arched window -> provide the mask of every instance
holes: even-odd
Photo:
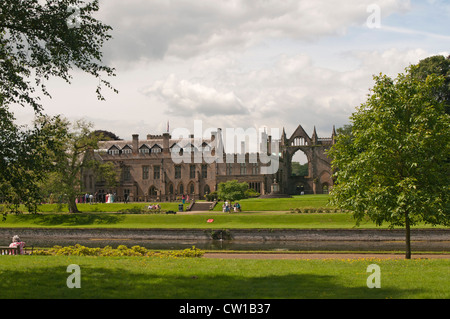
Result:
[[[205,185],[204,189],[204,193],[205,195],[210,193],[211,192],[210,189],[209,185]]]
[[[194,194],[195,192],[195,188],[194,183],[191,183],[189,187],[189,192],[190,194]]]
[[[170,184],[169,187],[169,193],[171,196],[174,192],[174,189],[173,184]]]
[[[179,194],[184,194],[184,188],[182,183],[180,183],[178,190],[179,188]]]

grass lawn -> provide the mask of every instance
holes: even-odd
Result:
[[[32,214],[8,215],[6,221],[0,222],[0,227],[74,227],[81,228],[85,227],[108,228],[198,228],[203,229],[218,228],[355,228],[355,222],[350,213],[292,213],[289,209],[300,208],[314,208],[327,207],[328,195],[304,195],[291,198],[265,199],[248,199],[240,201],[243,209],[242,213],[223,213],[220,202],[213,211],[188,215],[179,214],[175,215],[157,214],[137,214],[117,213],[126,210],[141,209],[147,207],[149,203],[138,203],[86,204],[78,204],[78,209],[84,213],[70,214],[63,210],[55,204],[44,204],[39,207],[40,214]],[[178,211],[178,203],[160,203],[163,211],[168,210]],[[367,221],[361,223],[360,228],[376,228],[377,226],[371,222]],[[207,219],[214,219],[214,223],[207,223]],[[423,224],[417,227],[432,227]]]
[[[241,229],[286,228],[297,229],[306,228],[310,229],[325,228],[355,228],[355,222],[350,214],[342,213],[311,213],[307,214],[278,212],[258,212],[236,213],[209,212],[189,215],[143,214],[92,213],[82,213],[78,214],[58,213],[8,215],[5,221],[0,221],[0,227],[21,228],[37,227],[46,228],[69,227],[80,228],[172,228],[225,229]],[[362,222],[359,228],[378,228],[373,222]],[[420,228],[431,227],[426,225],[419,225]],[[208,223],[207,219],[213,219],[213,223]]]
[[[82,203],[76,204],[80,212],[90,212],[94,213],[105,212],[119,212],[127,210],[140,209],[144,210],[148,207],[150,203],[137,202],[129,203],[101,203],[86,204]],[[68,212],[67,205],[47,204],[43,204],[38,207],[38,212],[51,213]],[[154,202],[150,204],[158,204],[161,206],[161,210],[166,211],[171,210],[178,211],[178,206],[182,202],[170,202],[158,203]],[[184,203],[184,211],[189,206]]]
[[[295,208],[312,208],[327,207],[329,196],[327,195],[304,195],[302,196],[294,196],[291,198],[265,199],[254,198],[252,199],[246,199],[239,201],[243,211],[289,211]],[[140,209],[144,209],[150,204],[141,202],[125,203],[118,202],[106,204],[104,203],[85,204],[81,203],[76,205],[81,212],[118,212],[135,208]],[[38,209],[39,212],[53,213],[68,212],[67,205],[47,204],[41,204]],[[171,210],[178,211],[178,205],[182,202],[161,202],[163,203],[158,203],[163,211]],[[222,203],[220,202],[215,206],[214,211],[222,211]],[[188,206],[188,204],[184,204],[184,211]],[[156,202],[151,203],[156,205]],[[26,208],[22,207],[23,211]]]
[[[89,299],[106,298],[220,299],[229,298],[247,299],[280,298],[286,299],[325,298],[371,298],[446,299],[450,298],[449,260],[383,260],[379,259],[341,260],[260,260],[189,258],[103,257],[61,256],[0,256],[0,298],[32,299],[61,298]],[[68,289],[65,283],[69,275],[66,267],[71,264],[79,265],[81,270],[81,288]],[[369,275],[367,266],[374,263],[381,267],[381,288],[367,288],[366,281]]]
[[[243,211],[289,211],[296,208],[313,208],[328,207],[329,195],[298,195],[291,198],[268,198],[262,199],[258,198],[246,199],[239,201]],[[214,209],[216,211],[222,211],[222,202],[218,203]]]

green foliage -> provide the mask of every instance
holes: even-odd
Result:
[[[54,165],[51,173],[43,184],[43,189],[49,197],[51,194],[58,197],[58,202],[63,202],[68,204],[70,212],[79,212],[75,200],[80,193],[81,187],[81,176],[83,171],[87,171],[96,172],[98,177],[105,181],[107,186],[115,186],[117,183],[117,174],[114,165],[111,163],[104,164],[96,160],[94,152],[98,147],[99,135],[93,134],[91,130],[93,125],[84,121],[77,121],[72,125],[68,120],[58,116],[51,122],[53,134],[58,137],[58,144],[54,151],[48,154],[49,158],[53,159]]]
[[[116,210],[120,213],[133,214],[159,214],[166,213],[166,211],[159,208],[160,209],[150,209],[146,206],[138,205],[134,205],[130,207],[129,206],[123,209]]]
[[[60,150],[64,145],[66,131],[59,125],[60,119],[43,116],[39,95],[34,94],[39,90],[46,96],[50,96],[46,86],[46,81],[53,77],[61,78],[70,84],[72,69],[78,69],[99,79],[96,91],[98,99],[104,99],[101,90],[103,86],[113,89],[103,76],[114,76],[114,69],[102,65],[101,47],[111,36],[107,33],[112,29],[94,18],[94,14],[99,10],[99,0],[86,2],[79,0],[29,0],[25,1],[1,0],[0,6],[0,200],[8,204],[8,211],[18,212],[19,203],[25,204],[30,212],[35,210],[43,195],[39,190],[50,191],[49,187],[44,186],[44,177],[52,174],[55,165],[64,155]],[[15,104],[32,107],[37,118],[32,129],[18,126],[8,106]],[[80,23],[75,27],[69,27],[68,19],[73,13],[67,8],[74,5],[80,9],[79,14]],[[54,174],[48,178],[54,182],[58,181]]]
[[[250,188],[248,189],[244,192],[244,198],[255,198],[260,196],[260,193],[259,193],[253,189]]]
[[[302,164],[301,164],[298,162],[293,162],[291,163],[292,167],[292,172],[290,173],[294,176],[306,176],[309,174],[308,169],[308,163]]]
[[[441,85],[434,88],[433,92],[434,96],[439,102],[443,102],[445,106],[446,113],[450,115],[450,55],[446,58],[441,55],[437,55],[421,60],[417,65],[417,67],[412,70],[411,75],[421,81],[425,81],[428,76],[433,74],[444,77],[444,81]]]
[[[339,213],[346,213],[350,211],[348,211],[341,209],[334,208],[328,207],[319,207],[321,208],[313,207],[303,207],[299,208],[294,208],[290,210],[292,214],[293,213]]]
[[[100,50],[105,42],[112,38],[108,33],[112,28],[102,23],[94,18],[95,13],[99,10],[99,0],[95,0],[87,2],[79,0],[49,0],[45,1],[33,0],[22,1],[10,0],[1,0],[0,5],[0,61],[0,77],[0,91],[4,97],[5,104],[12,104],[31,105],[35,111],[40,111],[41,107],[38,97],[33,95],[38,87],[44,95],[50,96],[44,83],[51,77],[58,77],[70,83],[71,79],[70,70],[76,68],[99,79],[99,84],[96,91],[99,99],[103,99],[101,92],[103,85],[111,89],[111,84],[101,76],[114,76],[115,70],[101,64],[102,54]],[[79,16],[81,23],[75,27],[69,27],[68,20],[72,13],[68,9],[73,4],[80,9]]]
[[[99,141],[110,141],[114,140],[116,141],[121,140],[118,136],[113,133],[109,131],[103,130],[96,130],[91,133],[93,134],[94,136],[95,134]]]
[[[209,201],[213,201],[218,199],[218,196],[217,191],[214,191],[210,193],[205,195],[206,200]]]
[[[66,246],[68,247],[55,246],[49,249],[38,249],[33,252],[35,255],[74,256],[100,256],[119,257],[123,256],[158,257],[203,257],[204,252],[194,246],[190,248],[182,250],[166,251],[153,251],[137,245],[130,248],[124,245],[120,245],[115,249],[110,246],[106,246],[102,248],[90,248],[77,244],[74,246]]]
[[[240,184],[237,180],[233,180],[231,181],[223,182],[219,183],[217,193],[219,201],[220,200],[224,200],[235,201],[240,200],[246,197],[245,193],[248,189],[248,183],[244,182]]]
[[[59,142],[60,136],[54,134],[51,123],[54,120],[47,117],[39,117],[32,128],[17,126],[14,122],[14,115],[0,104],[0,200],[7,205],[7,211],[19,213],[20,204],[24,204],[30,212],[35,212],[38,204],[42,201],[41,187],[41,183],[48,174],[52,171],[53,165],[53,158],[48,155],[56,150]]]
[[[334,175],[336,182],[332,190],[331,204],[345,209],[352,210],[357,221],[362,220],[366,215],[378,225],[386,222],[393,226],[405,226],[407,231],[407,247],[408,243],[409,226],[422,221],[434,225],[450,225],[449,177],[450,173],[450,116],[445,111],[445,104],[437,99],[435,95],[436,89],[442,86],[444,80],[442,76],[429,75],[424,81],[410,75],[418,68],[413,66],[404,74],[399,74],[395,80],[385,75],[374,76],[376,83],[367,101],[361,105],[351,117],[353,126],[351,139],[346,135],[338,136],[336,144],[328,151],[333,160]]]
[[[123,213],[128,213],[137,214],[144,213],[148,213],[149,211],[148,209],[142,206],[138,206],[134,205],[136,206],[129,207],[122,209],[118,210],[118,212]],[[158,212],[161,210],[157,210]]]
[[[343,145],[349,144],[351,143],[353,138],[352,129],[352,125],[348,124],[347,124],[342,127],[338,128],[337,128],[336,132],[342,146]]]

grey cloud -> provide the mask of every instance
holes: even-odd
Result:
[[[172,1],[162,0],[126,0],[104,0],[101,4],[101,18],[114,28],[113,34],[114,38],[107,47],[105,54],[107,60],[127,62],[142,59],[161,59],[168,55],[186,58],[212,51],[242,50],[268,38],[293,38],[301,40],[312,40],[329,35],[342,34],[350,26],[363,24],[367,18],[367,6],[374,0],[350,0],[338,3],[322,0],[313,1],[301,0],[256,0],[198,1],[176,0]],[[378,4],[382,7],[384,17],[395,11],[406,10],[409,0],[379,0]]]

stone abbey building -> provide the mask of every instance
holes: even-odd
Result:
[[[325,152],[333,145],[336,134],[334,126],[330,138],[318,138],[315,128],[311,138],[300,125],[288,139],[283,128],[280,140],[275,140],[263,132],[258,154],[247,152],[243,141],[240,152],[226,153],[224,149],[223,136],[221,129],[211,133],[210,138],[198,140],[191,134],[189,138],[175,139],[168,133],[160,135],[148,135],[142,140],[137,134],[133,135],[131,140],[116,140],[100,142],[100,150],[95,152],[96,160],[113,163],[118,172],[119,180],[117,186],[111,187],[103,181],[99,180],[88,170],[82,172],[83,191],[95,195],[99,201],[104,201],[106,194],[115,194],[115,201],[143,201],[147,202],[172,201],[179,199],[184,195],[192,199],[204,199],[205,195],[216,190],[219,183],[234,180],[245,182],[262,196],[267,196],[274,192],[274,185],[280,194],[316,194],[327,193],[333,185],[331,163]],[[291,172],[291,162],[294,154],[299,151],[304,152],[308,160],[308,176],[293,176]]]

